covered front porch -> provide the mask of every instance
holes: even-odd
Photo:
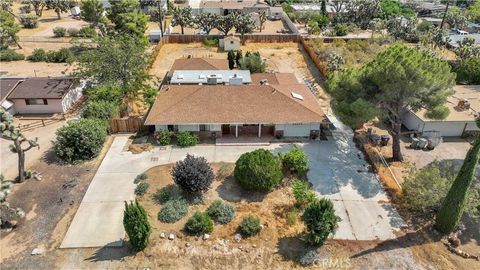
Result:
[[[231,137],[235,138],[244,137],[255,137],[262,138],[262,136],[273,137],[275,130],[275,124],[221,124],[222,137]]]

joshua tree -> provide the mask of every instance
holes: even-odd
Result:
[[[219,16],[215,14],[211,13],[201,13],[196,16],[195,17],[194,22],[196,26],[208,35],[209,34],[211,30],[215,28],[218,20],[219,20]]]
[[[229,15],[219,17],[219,18],[217,21],[217,23],[216,28],[222,32],[225,36],[229,34],[227,33],[235,26],[236,16],[236,15],[232,13],[228,14]]]
[[[177,26],[178,24],[181,28],[181,34],[184,34],[184,28],[192,26],[193,23],[192,18],[192,11],[191,7],[187,7],[180,9],[178,8],[173,10],[172,26]]]
[[[7,201],[7,197],[10,192],[10,188],[13,182],[9,180],[4,180],[3,174],[0,174],[0,228],[12,227],[11,221],[16,218],[22,218],[26,215],[23,210],[19,208],[13,209],[15,208],[11,207]]]
[[[25,179],[25,152],[35,147],[39,148],[38,139],[30,140],[25,137],[18,128],[14,126],[13,120],[9,113],[8,113],[2,108],[0,108],[0,133],[2,138],[12,141],[14,143],[10,147],[11,152],[18,154],[18,170],[19,174],[18,178],[18,182],[23,182]],[[28,144],[27,148],[22,147],[23,142]]]
[[[255,24],[250,15],[246,14],[240,14],[235,21],[235,26],[236,32],[240,34],[241,36],[241,40],[243,45],[245,44],[245,40],[244,35],[250,33],[252,33],[255,28]]]
[[[262,31],[264,24],[265,23],[267,19],[267,15],[265,11],[261,11],[259,14],[259,21],[260,23],[259,28],[260,32]]]

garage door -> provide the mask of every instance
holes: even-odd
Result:
[[[305,137],[309,136],[310,128],[310,126],[308,125],[285,125],[284,134],[284,136],[291,137]]]
[[[463,122],[450,122],[444,121],[446,122],[428,122],[425,124],[424,131],[439,131],[441,136],[446,137],[458,137],[462,136],[463,130],[465,127],[465,123]]]

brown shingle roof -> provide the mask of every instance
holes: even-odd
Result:
[[[0,102],[3,102],[6,98],[17,85],[19,83],[24,79],[10,78],[2,79],[4,78],[0,79]]]
[[[294,84],[298,84],[298,81],[294,75],[295,74],[289,73],[255,73],[251,74],[252,84],[260,84],[260,81],[267,78],[268,84],[275,85],[290,84],[288,85]]]
[[[199,58],[187,58],[185,59],[178,59],[173,63],[172,67],[169,72],[168,76],[172,76],[175,70],[227,70],[229,69],[228,65],[228,61],[225,59],[221,59]]]
[[[76,79],[68,78],[54,78],[42,77],[40,78],[28,78],[17,86],[11,93],[8,97],[10,99],[38,98],[53,99],[60,99],[64,97],[70,90]]]
[[[294,85],[190,85],[172,85],[162,88],[146,119],[145,125],[166,124],[210,124],[233,123],[309,123],[322,122],[324,115],[317,101],[305,85],[298,84]],[[304,100],[299,100],[292,97],[291,92],[297,93],[303,96]]]

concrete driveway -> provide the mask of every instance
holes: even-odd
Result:
[[[181,160],[189,153],[198,156],[203,156],[211,162],[235,162],[241,154],[260,148],[268,149],[276,153],[280,151],[284,152],[291,148],[294,144],[274,144],[267,146],[225,146],[203,145],[186,148],[168,147],[164,148],[156,147],[152,151],[135,155],[123,150],[128,138],[124,137],[116,137],[109,151],[106,155],[86,193],[61,245],[61,248],[96,247],[107,246],[120,246],[125,234],[122,223],[124,202],[135,199],[133,181],[135,176],[154,166],[171,163]],[[342,132],[334,134],[334,140],[296,144],[303,148],[310,158],[310,169],[308,176],[319,196],[327,197],[333,200],[337,213],[342,219],[335,237],[339,239],[362,240],[384,240],[394,238],[394,232],[403,225],[403,221],[391,205],[380,184],[374,174],[366,172],[366,163],[349,136]]]

